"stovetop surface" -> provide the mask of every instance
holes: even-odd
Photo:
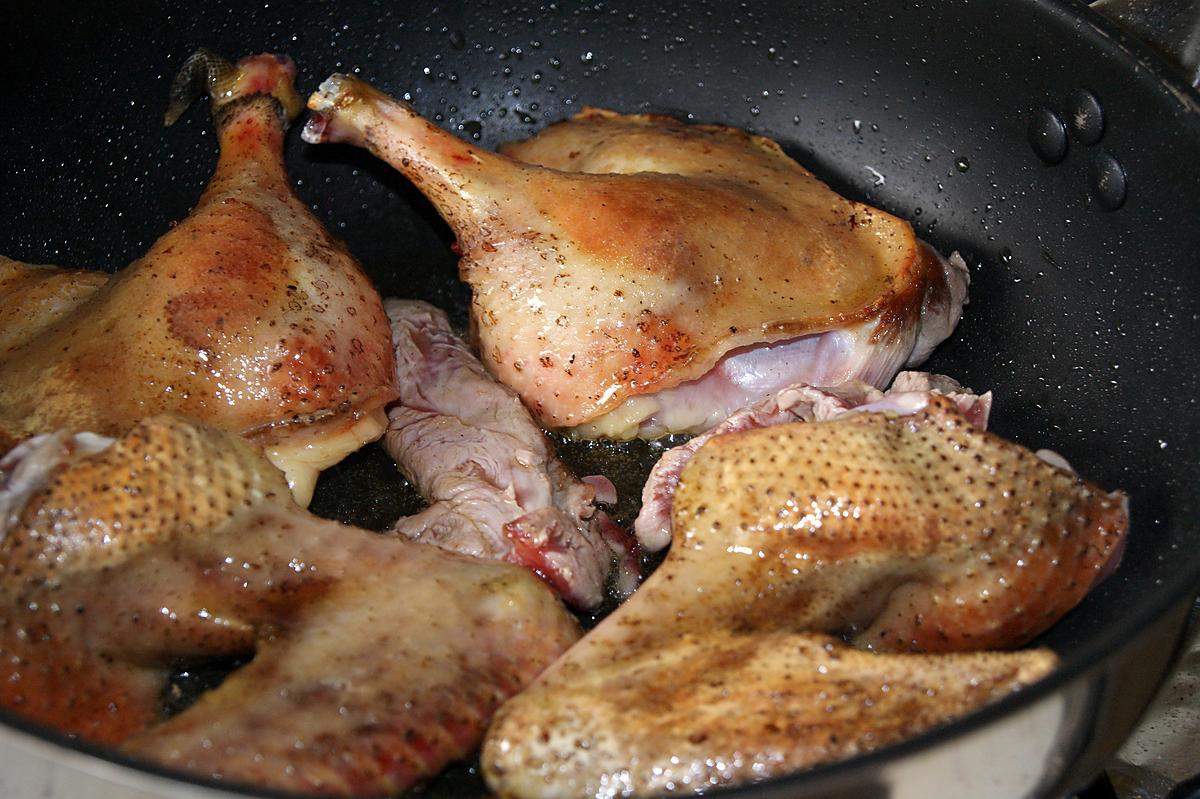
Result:
[[[1173,674],[1143,717],[1139,726],[1106,770],[1106,775],[1087,791],[1080,794],[1078,799],[1102,799],[1106,794],[1121,799],[1200,799],[1200,601],[1192,614],[1189,640]]]

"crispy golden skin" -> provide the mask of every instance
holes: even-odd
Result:
[[[720,126],[690,126],[658,116],[625,116],[593,109],[507,150],[515,159],[476,148],[421,119],[414,111],[352,76],[336,75],[308,100],[316,116],[304,130],[308,141],[344,141],[366,147],[416,183],[453,227],[463,254],[460,271],[473,290],[472,319],[483,361],[500,380],[514,389],[547,426],[572,428],[594,423],[626,402],[703,377],[730,351],[832,330],[869,328],[863,337],[898,355],[872,379],[887,383],[913,349],[922,309],[946,306],[947,282],[940,259],[917,240],[907,222],[839,196],[767,139]],[[632,435],[624,423],[612,426],[615,435]]]
[[[520,567],[475,559],[318,519],[295,506],[281,474],[241,438],[176,417],[147,419],[99,454],[67,460],[49,471],[0,542],[0,705],[13,713],[154,762],[231,782],[328,795],[379,795],[401,791],[475,750],[493,711],[577,639],[578,625],[539,579]],[[196,658],[238,658],[250,661],[180,714],[163,720],[160,709],[169,671]]]
[[[221,154],[214,176],[191,214],[164,234],[143,257],[107,279],[82,280],[77,274],[22,271],[26,279],[0,282],[6,335],[13,334],[14,344],[0,350],[0,437],[15,440],[61,428],[119,436],[142,418],[161,412],[183,413],[225,430],[251,436],[268,448],[333,440],[374,416],[374,429],[361,429],[334,454],[315,459],[319,468],[383,432],[382,405],[395,396],[389,328],[377,292],[344,247],[331,237],[292,191],[283,163],[283,137],[287,122],[272,91],[295,98],[291,63],[265,54],[239,63],[240,92],[214,108]],[[68,279],[87,288],[70,294],[70,308],[31,296],[30,277],[40,277],[42,287]],[[8,323],[20,323],[20,342]],[[302,503],[311,485],[296,491]]]
[[[1067,612],[1112,565],[1129,522],[1122,493],[1110,493],[1042,460],[1026,449],[970,426],[947,398],[934,398],[914,417],[866,412],[825,422],[788,424],[718,436],[702,446],[683,474],[675,496],[672,545],[666,560],[637,593],[499,714],[484,744],[483,767],[490,786],[504,797],[606,796],[616,784],[638,796],[751,781],[854,755],[936,726],[1037,679],[1052,669],[1056,658],[1049,651],[967,652],[1021,645]]]

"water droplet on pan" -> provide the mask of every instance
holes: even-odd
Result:
[[[1053,110],[1043,107],[1035,110],[1030,117],[1027,132],[1029,144],[1040,159],[1047,164],[1056,164],[1062,161],[1066,154],[1068,147],[1066,127],[1062,119]]]
[[[960,157],[955,162],[955,166],[958,172],[963,173],[967,172],[970,167],[970,161],[965,157]]]

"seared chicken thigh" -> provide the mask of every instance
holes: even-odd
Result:
[[[383,432],[383,405],[395,396],[388,325],[377,293],[352,257],[324,229],[292,191],[282,158],[284,130],[301,105],[292,85],[296,68],[287,58],[261,54],[244,59],[236,67],[203,52],[189,59],[176,83],[169,122],[199,90],[210,92],[221,151],[216,171],[194,210],[153,245],[147,254],[110,278],[0,262],[0,420],[0,438],[12,442],[63,427],[118,435],[146,416],[165,411],[182,413],[254,439],[287,474],[299,501],[306,504],[318,471]]]
[[[1124,494],[1107,492],[1021,447],[972,426],[948,397],[931,396],[916,414],[858,412],[823,422],[798,422],[716,436],[703,445],[685,469],[674,497],[672,546],[665,561],[636,594],[521,694],[505,705],[488,733],[483,752],[484,777],[501,797],[643,796],[751,781],[856,754],[932,727],[1046,674],[1056,662],[1049,652],[980,653],[967,650],[1018,646],[1050,626],[1114,567],[1128,523]]]
[[[255,450],[235,435],[166,415],[140,423],[115,443],[92,436],[48,435],[30,439],[0,463],[0,705],[11,712],[94,742],[116,745],[129,755],[232,783],[332,795],[377,795],[399,792],[476,749],[492,712],[576,640],[579,626],[542,582],[520,567],[476,559],[315,518],[294,505],[282,476]],[[161,710],[167,677],[176,664],[211,658],[250,659],[190,707],[167,720]]]
[[[769,140],[719,126],[687,125],[659,116],[625,116],[591,108],[499,156],[457,139],[355,77],[335,74],[308,101],[316,116],[305,126],[305,140],[347,142],[366,147],[411,179],[432,201],[457,234],[462,275],[473,290],[472,319],[483,363],[502,381],[513,388],[546,426],[570,429],[575,435],[623,438],[705,430],[738,409],[797,381],[830,386],[855,378],[883,387],[902,366],[920,361],[954,328],[966,295],[967,273],[962,261],[946,262],[916,238],[908,225],[893,216],[838,196]]]

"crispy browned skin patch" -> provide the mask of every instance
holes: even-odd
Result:
[[[109,276],[99,271],[61,269],[55,266],[27,264],[0,256],[0,361],[4,360],[8,353],[36,336],[93,294],[108,281]]]
[[[146,420],[103,453],[61,467],[36,494],[0,546],[0,705],[24,717],[158,763],[233,782],[322,794],[377,795],[401,791],[476,749],[493,711],[577,639],[579,626],[538,578],[519,567],[474,559],[317,519],[296,507],[280,474],[242,439],[174,416]],[[159,715],[166,677],[176,663],[221,656],[251,660],[190,708],[167,720]]]
[[[946,399],[934,398],[927,410],[909,418],[865,413],[832,423],[783,425],[712,439],[683,474],[674,505],[674,523],[684,532],[671,551],[677,570],[694,575],[701,562],[719,570],[705,573],[705,585],[718,597],[705,603],[706,613],[728,613],[740,623],[759,624],[785,616],[806,629],[853,630],[857,644],[885,650],[950,651],[1014,646],[1026,642],[1075,605],[1097,580],[1128,528],[1124,497],[1043,462],[1027,449],[967,424]],[[712,558],[729,547],[747,557]]]
[[[505,151],[511,158],[474,147],[425,122],[411,109],[351,76],[333,76],[308,102],[318,116],[306,129],[309,140],[346,141],[366,147],[411,179],[432,201],[454,229],[463,253],[461,273],[473,290],[473,320],[485,364],[500,380],[515,389],[548,427],[574,427],[597,419],[629,399],[702,377],[725,354],[738,348],[879,321],[878,337],[887,340],[915,328],[923,299],[945,288],[941,265],[901,219],[837,195],[770,141],[720,126],[691,126],[660,116],[619,114],[591,109]]]
[[[607,667],[557,668],[553,680],[539,683],[501,708],[484,744],[483,763],[489,786],[501,797],[594,797],[620,795],[652,796],[755,781],[870,751],[922,732],[1002,697],[1050,672],[1056,663],[1055,655],[1045,650],[1011,653],[966,653],[951,655],[877,654],[854,649],[834,637],[803,633],[737,634],[716,630],[677,637],[663,636],[658,646],[640,648]]]
[[[178,411],[234,433],[258,434],[263,443],[274,444],[302,422],[338,433],[395,396],[388,327],[378,294],[349,253],[325,231],[291,189],[281,156],[285,124],[275,98],[255,91],[293,91],[290,74],[274,56],[255,56],[240,63],[248,94],[230,102],[216,113],[221,153],[216,172],[192,213],[158,240],[145,255],[109,279],[81,280],[72,273],[48,274],[41,281],[72,281],[69,303],[55,305],[10,285],[0,322],[19,315],[23,333],[0,352],[0,439],[15,440],[62,427],[118,436],[147,415]]]
[[[1046,651],[976,653],[963,650],[1018,646],[1046,628],[1074,605],[1110,564],[1128,525],[1123,497],[1050,465],[1022,447],[971,427],[944,397],[912,417],[859,413],[828,422],[790,424],[718,436],[703,446],[685,470],[674,498],[673,545],[664,563],[632,598],[502,711],[485,741],[483,764],[488,783],[503,797],[602,796],[615,784],[640,795],[754,780],[849,756],[936,726],[1037,679],[1052,669],[1056,658]],[[865,652],[823,634],[841,632]]]

